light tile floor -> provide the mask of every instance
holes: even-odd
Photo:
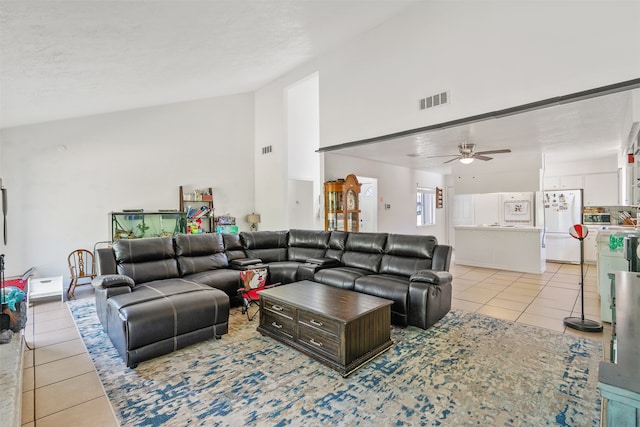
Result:
[[[65,304],[59,301],[44,300],[34,302],[30,308],[29,318],[25,333],[27,344],[34,349],[25,351],[23,386],[23,426],[53,427],[58,426],[93,427],[118,425],[94,368]],[[452,307],[512,321],[550,329],[560,332],[602,340],[606,358],[608,358],[611,328],[609,323],[604,323],[604,331],[600,333],[586,333],[564,327],[563,318],[570,316],[581,317],[579,292],[580,266],[547,263],[547,272],[539,275],[463,266],[454,263],[450,269],[454,278]],[[585,317],[600,322],[600,303],[597,287],[596,266],[585,264]],[[93,298],[92,287],[82,286],[76,290],[76,298]]]

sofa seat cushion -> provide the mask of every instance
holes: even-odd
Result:
[[[334,268],[321,269],[314,274],[314,281],[328,285],[349,290],[353,290],[356,279],[372,273],[368,270],[352,267],[338,267]]]
[[[394,302],[391,308],[392,323],[402,325],[407,325],[408,317],[409,281],[407,277],[385,274],[378,275],[370,275],[359,278],[355,280],[354,290],[358,292],[391,300]]]
[[[184,279],[188,280],[219,289],[225,292],[230,297],[234,297],[236,296],[241,283],[240,278],[240,271],[232,269],[218,269],[192,274],[184,277]]]
[[[300,262],[290,261],[281,261],[277,262],[270,262],[267,264],[269,269],[268,276],[268,283],[272,284],[276,283],[285,284],[291,283],[297,281],[297,274],[298,268],[301,264]]]

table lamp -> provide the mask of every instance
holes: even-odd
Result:
[[[253,231],[257,231],[258,229],[258,223],[260,223],[260,215],[258,214],[253,213],[246,216],[248,217],[246,218],[247,222],[251,224],[250,228],[252,232]]]

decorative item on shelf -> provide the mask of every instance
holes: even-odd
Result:
[[[257,231],[258,229],[258,225],[261,221],[260,214],[257,214],[254,213],[247,215],[247,219],[246,217],[247,222],[251,224],[251,228],[250,226],[251,231]]]
[[[239,232],[238,228],[236,224],[236,218],[228,214],[226,215],[218,216],[216,219],[216,227],[215,229],[216,233],[236,234]]]
[[[436,208],[443,208],[443,190],[440,188],[436,187]]]

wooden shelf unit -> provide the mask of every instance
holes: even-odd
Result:
[[[189,193],[185,193],[183,186],[179,186],[179,204],[181,212],[187,212],[187,207],[190,206],[195,209],[197,209],[202,206],[206,206],[210,209],[209,213],[201,217],[201,231],[207,233],[215,232],[215,214],[212,188],[204,189],[200,189],[196,187]],[[187,217],[187,227],[186,232],[190,235],[190,226],[195,223],[196,219]]]

